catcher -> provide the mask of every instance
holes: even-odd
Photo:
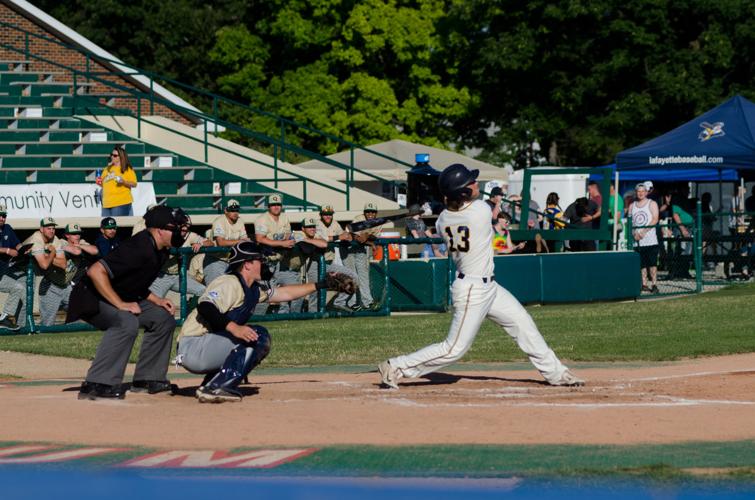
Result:
[[[200,403],[241,402],[242,394],[238,387],[247,374],[265,358],[270,351],[271,339],[266,328],[258,325],[246,325],[258,302],[278,303],[290,301],[324,288],[345,292],[353,291],[356,284],[350,276],[330,272],[322,282],[288,285],[266,288],[262,283],[270,279],[262,248],[259,244],[249,241],[243,241],[234,245],[231,250],[226,273],[213,280],[200,298],[196,309],[192,311],[185,321],[178,339],[176,363],[193,373],[206,375],[196,394]]]

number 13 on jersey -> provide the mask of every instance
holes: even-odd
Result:
[[[468,252],[470,248],[470,243],[469,239],[470,233],[469,227],[464,225],[458,226],[449,226],[444,229],[448,240],[449,251]]]

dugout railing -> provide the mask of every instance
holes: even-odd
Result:
[[[326,297],[327,293],[324,289],[319,292],[317,312],[275,313],[253,316],[249,322],[266,322],[270,321],[348,317],[388,316],[392,312],[391,297],[391,267],[389,263],[389,246],[405,244],[439,244],[444,241],[440,238],[379,238],[374,243],[382,247],[382,259],[376,263],[380,270],[378,274],[382,279],[381,296],[376,298],[380,306],[373,310],[362,310],[349,312],[326,309]],[[0,329],[0,335],[13,335],[83,331],[97,331],[89,323],[80,322],[42,326],[34,316],[35,290],[35,279],[38,275],[33,259],[29,259],[26,268],[26,325],[18,330]],[[171,249],[171,253],[179,255],[179,301],[177,305],[178,317],[178,324],[181,325],[190,312],[186,288],[189,261],[196,253],[190,248]],[[227,254],[230,248],[204,247],[197,253],[214,254]],[[454,269],[449,260],[448,271],[446,275],[446,288],[452,282]],[[319,279],[325,278],[325,265],[324,256],[320,256]],[[449,304],[448,299],[444,298],[442,304],[437,304],[430,310],[445,310]],[[330,243],[331,247],[339,244]]]

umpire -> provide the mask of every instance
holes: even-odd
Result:
[[[159,205],[145,215],[147,230],[138,233],[123,243],[118,248],[90,267],[85,278],[78,283],[71,294],[67,323],[82,319],[105,332],[78,396],[78,399],[125,398],[125,389],[121,384],[131,351],[140,327],[144,328],[144,336],[131,387],[132,391],[152,394],[172,390],[171,384],[166,378],[173,335],[176,324],[174,317],[175,307],[171,301],[158,297],[149,291],[149,287],[168,258],[170,246],[178,247],[184,242],[179,228],[188,223],[188,216],[180,209]]]

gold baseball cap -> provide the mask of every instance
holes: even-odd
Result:
[[[225,210],[228,211],[233,211],[238,212],[240,209],[240,204],[238,200],[234,199],[230,199],[226,204],[226,206]]]
[[[374,202],[369,202],[364,205],[364,211],[367,212],[377,212],[378,210],[377,206]]]
[[[334,210],[332,206],[330,205],[325,205],[321,207],[320,214],[323,215],[330,215],[334,214]]]
[[[282,195],[278,194],[279,193],[269,194],[267,201],[268,206],[273,205],[282,205]]]
[[[302,222],[302,227],[315,227],[317,224],[317,220],[313,217],[305,217]]]
[[[57,226],[57,224],[53,217],[47,217],[40,220],[40,227]]]

